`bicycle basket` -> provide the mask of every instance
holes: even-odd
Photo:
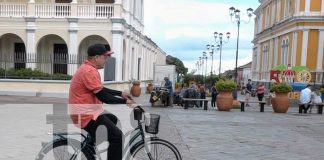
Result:
[[[160,115],[154,114],[146,114],[144,115],[145,127],[145,131],[148,133],[152,134],[156,134],[158,133],[159,125]]]

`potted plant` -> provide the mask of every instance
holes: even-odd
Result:
[[[177,82],[175,84],[175,92],[180,93],[180,92],[182,88],[182,83],[178,82]]]
[[[294,89],[287,83],[275,83],[271,88],[271,90],[275,92],[275,96],[272,100],[272,104],[274,112],[279,113],[286,113],[288,111],[289,105],[289,100],[288,93],[292,91]]]
[[[217,107],[219,111],[230,111],[231,107],[232,109],[233,102],[232,91],[236,89],[237,86],[235,82],[231,80],[220,80],[216,82],[216,89],[217,89],[219,93],[217,96],[217,101],[216,99],[217,105]]]
[[[152,81],[149,81],[146,88],[146,92],[150,94],[153,90],[154,89],[154,85],[153,85]]]
[[[321,98],[323,102],[324,99],[324,88],[320,88]]]
[[[131,83],[133,84],[131,88],[131,92],[132,96],[139,97],[141,93],[141,89],[140,84],[141,82],[137,80],[132,80]]]

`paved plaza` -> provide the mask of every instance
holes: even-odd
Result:
[[[186,110],[178,106],[163,108],[165,107],[149,107],[149,94],[142,94],[139,98],[135,98],[137,102],[142,104],[146,110],[152,113],[157,113],[161,115],[161,121],[159,137],[167,140],[175,144],[180,151],[184,160],[280,160],[303,160],[307,159],[318,160],[324,159],[324,152],[321,151],[324,147],[324,115],[316,114],[316,108],[312,114],[298,115],[298,107],[290,107],[288,113],[284,114],[273,113],[271,106],[266,106],[264,113],[259,112],[259,107],[255,106],[247,107],[244,113],[237,109],[233,109],[229,112],[221,112],[209,106],[207,111],[200,108],[190,108]],[[0,160],[21,160],[34,159],[37,153],[41,147],[41,143],[49,141],[52,137],[45,133],[52,132],[53,126],[46,119],[47,115],[53,114],[53,103],[58,103],[65,104],[68,100],[59,98],[26,97],[12,96],[0,96],[0,111],[1,139]],[[131,126],[129,122],[131,110],[123,105],[105,105],[105,109],[109,110],[118,116],[121,122],[123,131],[126,132],[130,130]],[[72,124],[68,124],[68,131],[77,130]]]

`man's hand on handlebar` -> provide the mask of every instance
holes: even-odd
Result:
[[[125,99],[129,99],[132,100],[130,97],[129,93],[125,92],[122,92],[121,96]]]
[[[140,105],[141,104],[137,104],[130,95],[126,92],[122,92],[122,97],[126,99],[127,100],[126,103],[128,107],[133,108]]]

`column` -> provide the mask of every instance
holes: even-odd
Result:
[[[77,0],[73,0],[70,5],[71,5],[71,17],[77,17]]]
[[[295,16],[299,15],[300,9],[300,0],[295,0]]]
[[[307,59],[307,55],[308,41],[309,29],[304,29],[303,33],[302,48],[301,63],[301,65],[305,65],[306,66]]]
[[[292,56],[291,62],[291,66],[295,66],[296,64],[296,58],[297,44],[297,31],[294,31],[293,33],[292,42],[292,46],[291,51],[292,55],[291,58]]]
[[[273,60],[273,39],[271,39],[270,38],[269,43],[268,47],[269,45],[268,49],[269,47],[268,56],[269,57],[268,64],[268,68],[267,66],[268,70],[267,71],[271,70],[273,67],[273,62],[272,64]]]
[[[29,2],[27,4],[27,15],[28,17],[32,17],[35,16],[35,4],[34,0],[29,0]]]
[[[280,20],[280,15],[281,13],[280,12],[281,8],[280,10],[281,6],[280,0],[279,0],[275,3],[277,3],[277,9],[276,13],[277,11],[276,22],[279,22]]]
[[[324,1],[322,0],[321,7],[321,14],[323,17],[324,13]]]
[[[317,56],[318,54],[317,61],[317,65],[316,70],[321,71],[324,69],[322,67],[323,63],[323,59],[324,45],[323,47],[324,41],[324,29],[320,29],[319,32],[318,48],[319,46],[318,51]]]
[[[122,68],[123,50],[123,42],[124,28],[123,23],[125,23],[125,20],[120,18],[112,18],[112,47],[115,53],[115,54],[112,55],[116,58],[115,81],[122,81]]]
[[[307,15],[310,11],[310,0],[305,0],[305,12]]]
[[[77,69],[78,65],[78,43],[77,45],[78,39],[78,34],[77,36],[78,30],[78,19],[76,18],[68,18],[69,26],[69,40],[68,49],[69,47],[68,54],[68,75],[73,75]],[[79,57],[80,56],[83,54],[79,53]]]
[[[36,67],[37,53],[35,51],[35,22],[36,18],[30,17],[26,17],[25,20],[27,23],[27,27],[26,31],[27,35],[26,54],[27,55],[26,68],[28,68],[35,69]]]
[[[278,38],[277,36],[274,40],[274,66],[278,65]]]
[[[262,52],[261,54],[260,49],[261,45],[259,44],[258,43],[256,50],[257,53],[255,54],[257,55],[256,58],[257,58],[256,61],[257,62],[256,65],[256,70],[258,73],[261,72],[261,64],[260,60]]]

